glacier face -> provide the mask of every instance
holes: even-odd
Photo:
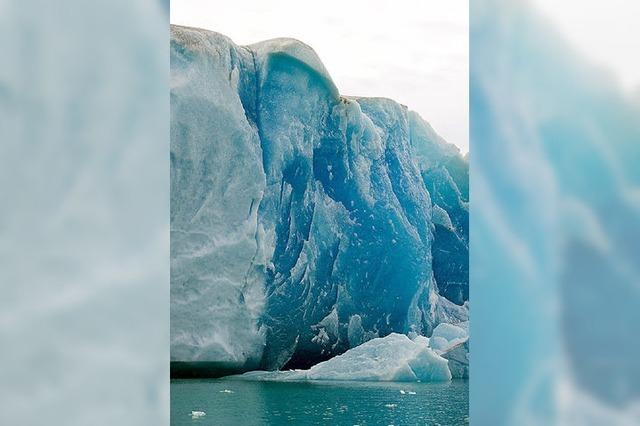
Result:
[[[238,46],[222,35],[204,30],[171,26],[171,361],[215,361],[237,369],[307,368],[369,340],[396,332],[428,335],[439,322],[459,323],[468,320],[468,247],[468,162],[453,145],[445,143],[419,115],[389,99],[342,97],[315,52],[303,43],[288,39],[276,39],[246,47]]]

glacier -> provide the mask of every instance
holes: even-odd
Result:
[[[468,283],[469,211],[468,158],[444,140],[418,114],[390,99],[342,96],[313,49],[294,39],[277,39],[240,47],[219,33],[172,25],[170,46],[171,300],[171,366],[207,363],[207,368],[235,372],[253,370],[306,369],[375,339],[396,333],[429,336],[440,323],[460,324],[468,321]]]

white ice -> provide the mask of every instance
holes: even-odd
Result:
[[[429,340],[429,345],[436,353],[441,354],[454,346],[464,342],[464,341],[468,339],[468,332],[463,328],[459,326],[447,323],[440,323],[434,330],[430,339]]]
[[[235,377],[250,380],[273,380],[294,381],[301,380],[370,381],[427,382],[447,381],[451,379],[451,373],[448,366],[448,361],[437,354],[422,341],[412,341],[405,335],[393,333],[385,337],[372,339],[365,343],[327,361],[318,364],[307,370],[302,370],[279,372],[252,372]]]

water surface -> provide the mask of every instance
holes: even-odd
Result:
[[[220,379],[171,379],[171,425],[269,425],[292,424],[310,425],[321,424],[344,425],[468,425],[468,381],[458,380],[442,383],[398,383],[336,382],[273,382],[243,381],[224,378]],[[207,414],[201,418],[192,418],[191,411],[203,411]]]

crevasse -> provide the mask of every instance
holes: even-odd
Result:
[[[307,368],[369,340],[392,333],[429,335],[440,322],[457,323],[468,321],[468,162],[453,145],[446,143],[420,116],[390,99],[342,97],[314,50],[295,39],[275,39],[246,47],[238,46],[220,34],[198,29],[171,26],[171,361],[176,362],[213,362],[233,370]]]

